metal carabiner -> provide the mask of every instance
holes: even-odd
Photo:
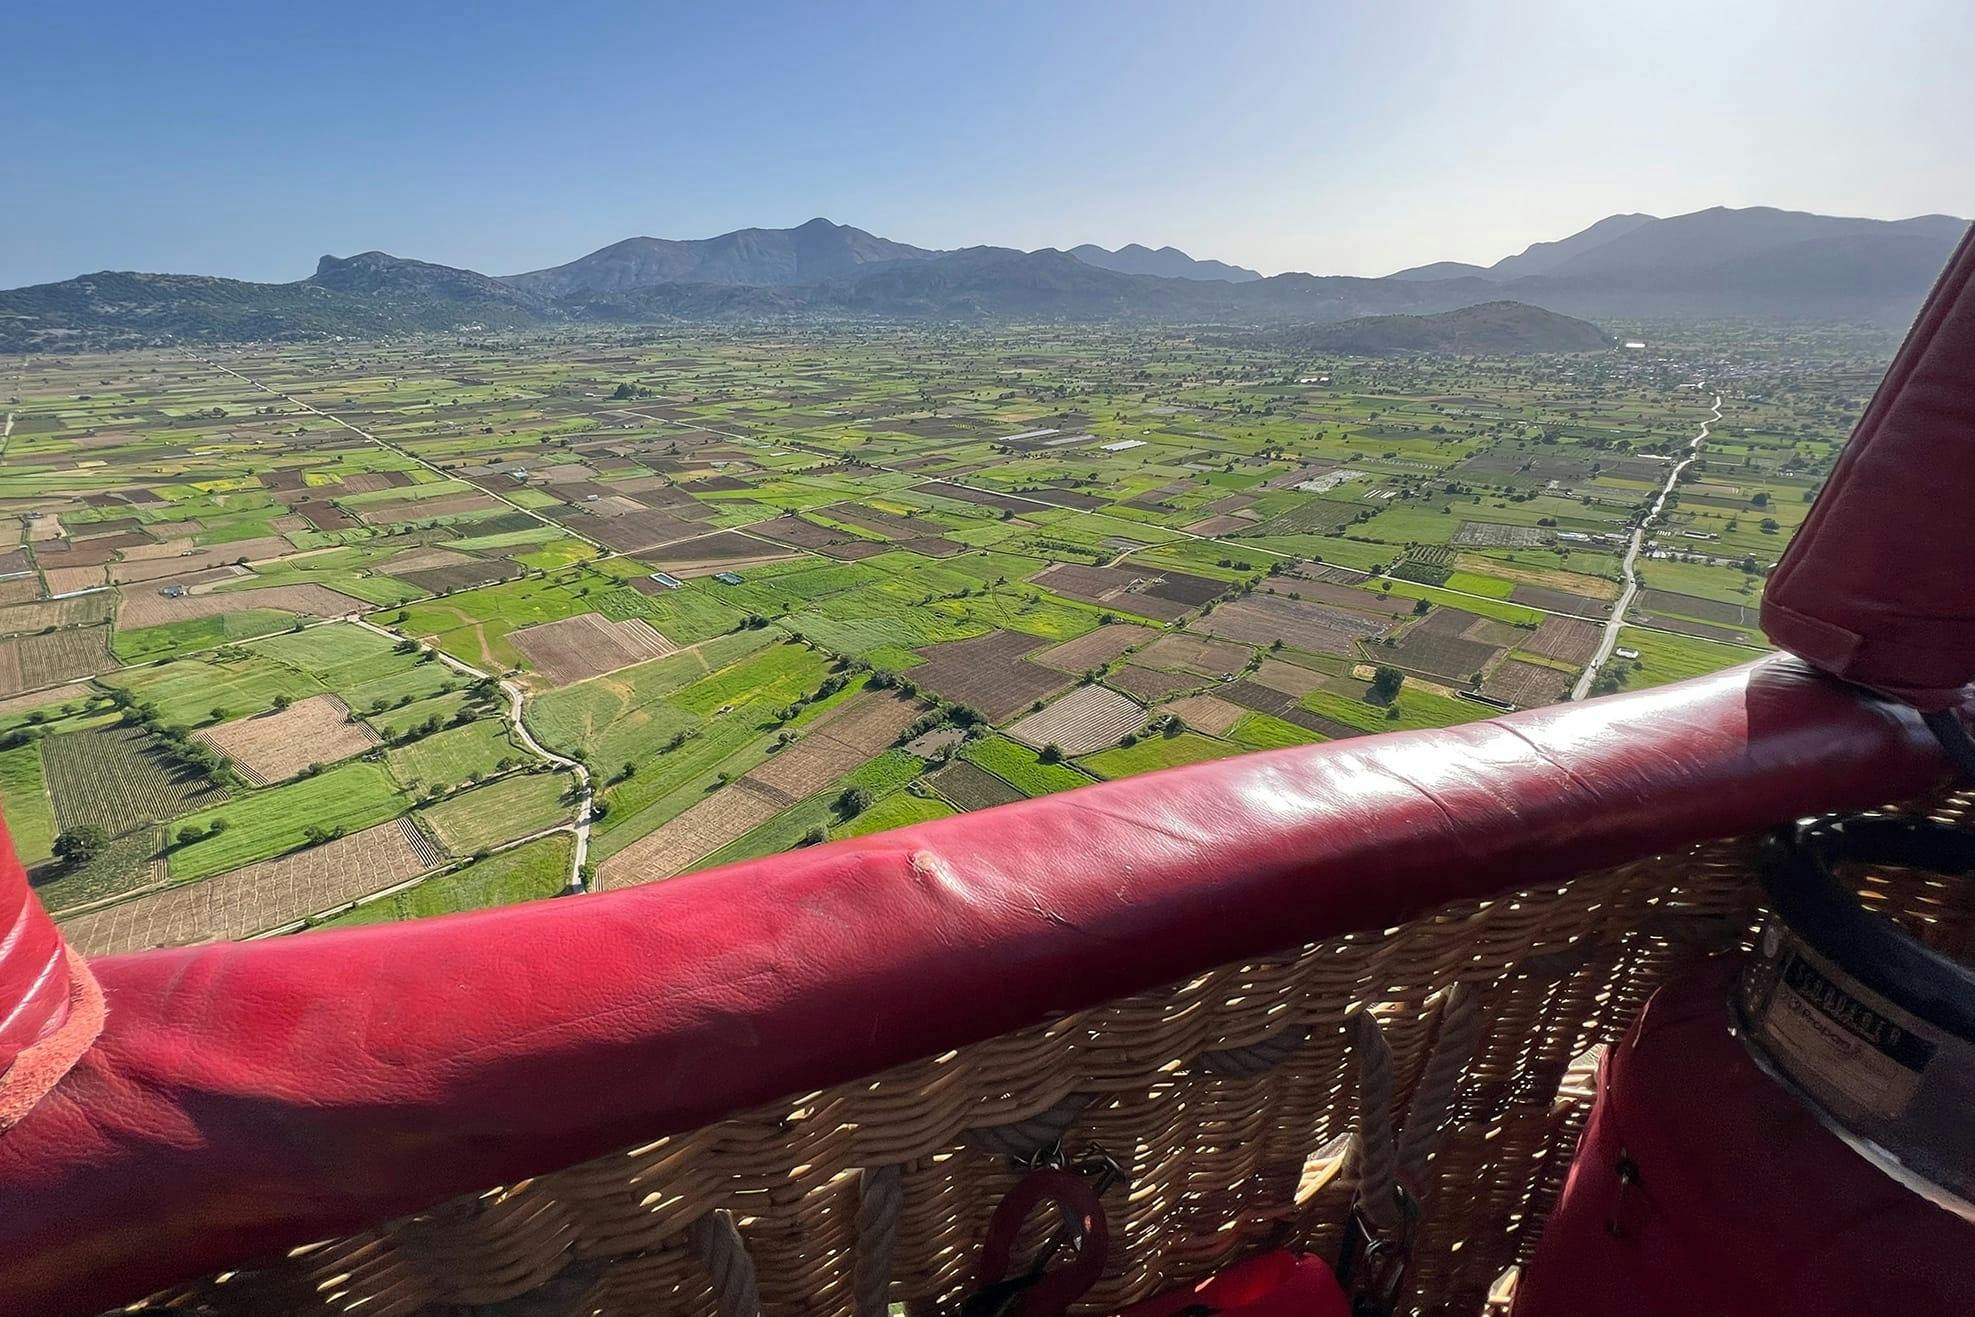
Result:
[[[1347,1226],[1336,1272],[1337,1281],[1351,1301],[1353,1317],[1391,1317],[1396,1310],[1410,1262],[1417,1231],[1419,1211],[1417,1202],[1403,1186],[1394,1186],[1400,1222],[1398,1229],[1390,1234],[1379,1231],[1360,1208],[1354,1208]]]

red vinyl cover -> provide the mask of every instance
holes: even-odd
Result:
[[[1975,233],[1964,238],[1905,341],[1806,521],[1766,583],[1761,627],[1776,644],[1849,681],[1891,694],[1929,711],[1946,708],[1975,674],[1975,415]]]
[[[56,928],[35,897],[10,841],[0,832],[0,912],[0,1006],[0,1073],[4,1073],[22,1050],[52,1034],[67,1019],[70,987],[62,941]]]
[[[629,889],[398,925],[163,951],[92,962],[109,1004],[105,1031],[65,1080],[0,1142],[0,1313],[94,1313],[166,1285],[705,1122],[783,1095],[828,1086],[1243,958],[1405,919],[1431,909],[1827,810],[1917,795],[1946,781],[1946,759],[1914,712],[1858,693],[1781,657],[1672,686],[1451,728],[1342,741],[1181,768]]]
[[[1512,1317],[1910,1317],[1975,1313],[1975,1227],[1912,1193],[1857,1155],[1752,1062],[1729,1030],[1729,998],[1737,964],[1724,960],[1661,990],[1604,1065],[1597,1102],[1562,1197],[1519,1284]],[[1620,1184],[1620,1159],[1635,1167],[1630,1185]]]

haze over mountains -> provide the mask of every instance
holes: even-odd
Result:
[[[107,272],[0,293],[0,351],[131,345],[174,338],[205,340],[370,335],[551,325],[823,317],[978,320],[1146,321],[1236,325],[1309,324],[1378,316],[1430,315],[1504,300],[1599,322],[1716,319],[1844,320],[1898,327],[1908,322],[1968,223],[1940,214],[1889,222],[1759,208],[1713,208],[1672,218],[1621,214],[1484,267],[1444,261],[1377,278],[1284,274],[1271,277],[1166,247],[929,250],[817,218],[792,229],[746,229],[701,240],[629,238],[561,265],[502,277],[373,252],[321,261],[315,275],[289,284],[263,284],[204,276]]]

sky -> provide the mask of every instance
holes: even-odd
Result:
[[[1485,263],[1615,213],[1761,204],[1885,219],[1935,211],[1974,216],[1975,6],[1964,0],[1654,0],[1654,4],[1421,2],[1055,3],[527,4],[159,4],[38,2],[14,7],[0,87],[0,288],[123,268],[289,281],[312,273],[317,256],[375,249],[500,275],[556,264],[632,234],[687,238],[824,216],[922,247],[1165,244],[1263,270],[1374,275],[1441,258]]]

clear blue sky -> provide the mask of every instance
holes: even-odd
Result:
[[[695,238],[750,224],[786,226],[820,214],[923,246],[1163,243],[1264,269],[1375,274],[1435,258],[1488,261],[1616,211],[1758,204],[1887,217],[1934,211],[1975,215],[1975,4],[1926,0],[1861,5],[1825,0],[1656,0],[1652,3],[1097,3],[704,5],[560,4],[54,4],[17,5],[0,31],[0,288],[110,267],[298,279],[320,254],[375,249],[502,274],[557,263],[633,233]]]

